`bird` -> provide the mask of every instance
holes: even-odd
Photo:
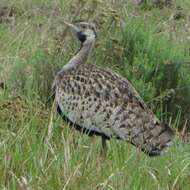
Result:
[[[55,95],[55,100],[58,112],[69,124],[71,126],[90,136],[96,135],[101,137],[103,150],[107,150],[107,146],[106,142],[112,138],[116,138],[133,145],[149,156],[154,156],[163,155],[172,143],[174,135],[174,130],[166,124],[162,123],[147,106],[136,90],[128,80],[110,69],[86,63],[88,59],[89,55],[93,48],[97,37],[97,33],[96,24],[89,22],[82,22],[72,23],[64,21],[71,34],[80,42],[81,46],[77,53],[66,63],[56,75],[53,83],[53,87]]]

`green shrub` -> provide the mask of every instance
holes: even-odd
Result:
[[[175,43],[170,41],[165,37],[154,32],[155,31],[155,27],[152,23],[145,27],[145,25],[141,23],[134,19],[133,19],[129,22],[128,22],[121,37],[120,43],[124,50],[122,57],[123,57],[123,63],[125,68],[123,73],[134,85],[147,102],[152,102],[155,109],[159,108],[160,103],[163,104],[164,112],[167,112],[171,117],[175,118],[179,111],[182,113],[182,123],[190,118],[189,114],[190,110],[190,67],[187,63],[190,57],[186,47],[180,44]]]
[[[42,49],[37,49],[34,53],[27,61],[23,61],[19,60],[16,62],[14,67],[10,76],[10,83],[12,87],[11,89],[13,88],[17,91],[22,93],[27,96],[31,97],[35,95],[39,96],[42,101],[45,103],[52,94],[52,92],[51,87],[56,73],[63,63],[64,62],[60,55],[58,56],[51,55],[47,53]]]

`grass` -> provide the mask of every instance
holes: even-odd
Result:
[[[190,145],[188,139],[188,134],[184,133],[189,125],[189,101],[190,93],[188,87],[190,83],[189,69],[189,49],[188,44],[189,36],[188,7],[190,7],[189,1],[174,1],[174,6],[161,9],[134,6],[131,2],[125,4],[121,1],[113,2],[109,0],[103,1],[46,1],[29,0],[25,1],[17,0],[9,1],[1,0],[0,8],[5,7],[12,11],[11,16],[6,11],[3,15],[11,19],[0,21],[0,80],[6,84],[7,89],[0,89],[0,189],[19,189],[24,190],[35,189],[65,189],[124,190],[131,189],[188,190],[190,185]],[[149,158],[130,144],[113,139],[109,142],[109,148],[107,156],[101,155],[101,143],[99,138],[90,138],[72,129],[55,114],[52,107],[52,103],[49,99],[51,92],[51,84],[56,73],[70,58],[78,46],[65,32],[62,20],[92,20],[96,22],[98,27],[98,37],[95,50],[88,61],[103,67],[109,67],[126,77],[130,80],[151,108],[161,120],[168,123],[176,130],[177,134],[174,144],[166,155],[161,157]],[[177,21],[173,16],[179,11],[176,6],[181,6],[181,11],[184,16]],[[181,133],[179,129],[184,129]]]
[[[12,116],[9,119],[1,118],[1,123],[3,120],[3,127],[1,130],[1,157],[0,174],[1,188],[8,189],[101,189],[182,189],[189,189],[190,164],[189,159],[189,144],[183,143],[180,139],[176,139],[174,145],[166,155],[161,157],[150,158],[140,152],[132,146],[114,139],[110,141],[110,146],[108,154],[105,159],[101,154],[101,144],[99,138],[92,139],[86,136],[82,136],[77,132],[71,129],[56,116],[53,117],[53,123],[51,123],[51,113],[47,111],[37,98],[31,103],[31,100],[17,98],[10,102],[5,102],[3,112],[6,118],[8,113]],[[48,125],[53,125],[51,137],[47,138]],[[11,114],[9,110],[15,110]],[[22,188],[25,184],[28,188]],[[1,110],[1,116],[3,115]]]

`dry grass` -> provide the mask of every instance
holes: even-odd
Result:
[[[188,0],[174,2],[174,6],[162,9],[133,6],[132,2],[105,0],[84,1],[78,0],[66,1],[62,0],[54,1],[48,0],[44,1],[32,0],[23,1],[19,0],[1,0],[0,5],[0,87],[0,189],[19,189],[23,190],[54,189],[74,190],[85,189],[104,190],[149,189],[188,190],[190,185],[189,179],[190,175],[190,145],[183,137],[188,125],[186,121],[181,128],[180,122],[181,116],[181,108],[175,116],[170,114],[164,106],[164,99],[174,95],[163,91],[155,97],[155,87],[143,76],[148,74],[149,66],[146,62],[145,55],[137,51],[143,49],[142,45],[137,46],[129,40],[134,32],[135,41],[150,45],[149,50],[153,57],[157,54],[154,44],[156,43],[155,36],[158,41],[158,48],[163,47],[160,56],[171,58],[174,54],[166,48],[169,41],[179,42],[179,50],[180,60],[185,60],[189,57],[184,53],[189,37],[189,17],[188,12],[190,5]],[[91,56],[90,61],[103,66],[107,66],[128,77],[133,83],[161,119],[171,124],[172,128],[180,128],[184,129],[181,136],[176,138],[174,145],[164,157],[149,158],[129,144],[114,139],[110,140],[108,153],[105,157],[101,155],[101,144],[99,138],[90,138],[72,129],[58,117],[53,108],[53,102],[49,101],[51,84],[57,70],[65,64],[79,45],[74,43],[66,32],[62,20],[82,20],[95,21],[98,27],[98,37],[96,49]],[[144,31],[132,31],[138,24],[149,29]],[[147,73],[140,75],[144,68],[137,62],[142,59]],[[134,58],[134,65],[128,65],[128,55]],[[169,40],[165,42],[163,36],[167,36]],[[136,49],[127,49],[128,45]],[[176,6],[182,6],[181,11]],[[182,73],[188,73],[187,69]]]

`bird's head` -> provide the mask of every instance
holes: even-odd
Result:
[[[94,23],[83,22],[79,22],[74,24],[66,22],[64,22],[70,29],[73,35],[77,37],[77,38],[82,44],[88,41],[94,41],[97,36],[96,31],[96,27]]]

